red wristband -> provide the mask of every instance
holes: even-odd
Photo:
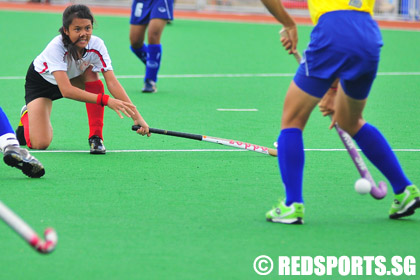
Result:
[[[109,95],[102,94],[98,94],[97,97],[97,99],[96,104],[99,105],[103,106],[107,106],[109,98]]]
[[[330,87],[331,90],[337,91],[338,88],[336,87]]]
[[[108,101],[110,97],[109,95],[102,94],[102,106],[107,106],[108,102]]]
[[[102,94],[97,94],[97,98],[96,103],[98,105],[102,105],[101,101],[102,99]]]

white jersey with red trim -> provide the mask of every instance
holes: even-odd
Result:
[[[46,80],[51,83],[57,85],[57,83],[52,73],[55,71],[66,71],[69,78],[70,79],[80,76],[91,65],[93,65],[92,71],[96,72],[100,72],[112,70],[111,60],[103,40],[96,36],[92,35],[86,48],[86,52],[82,59],[75,61],[72,57],[69,63],[68,60],[68,53],[62,41],[62,36],[60,34],[54,38],[34,61],[35,70]]]

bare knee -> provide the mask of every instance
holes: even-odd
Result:
[[[93,72],[92,69],[92,65],[85,70],[85,71],[83,75],[84,77],[84,81],[86,82],[90,82],[94,81],[99,80],[99,74],[97,72]]]
[[[337,123],[340,127],[342,129],[347,132],[347,133],[353,137],[361,128],[366,122],[363,118],[359,118],[359,119],[353,121],[351,120],[337,121]]]
[[[45,140],[43,139],[39,140],[31,139],[31,147],[32,149],[41,150],[46,150],[49,146],[51,142],[46,139]]]
[[[142,47],[144,43],[142,42],[132,42],[131,45],[133,49],[138,49]]]
[[[52,128],[50,131],[45,133],[44,135],[40,135],[36,133],[30,134],[30,139],[31,147],[29,148],[40,150],[45,150],[48,148],[52,141]]]
[[[148,43],[151,44],[160,44],[160,40],[163,30],[166,25],[167,21],[163,19],[153,19],[150,23],[148,29]]]
[[[144,44],[144,34],[139,35],[131,34],[130,35],[130,44],[132,48],[137,49],[141,48]]]
[[[144,39],[146,31],[147,25],[130,25],[129,39],[130,41],[131,46],[136,49],[142,47],[144,42]]]
[[[151,33],[150,29],[148,35],[148,40],[149,44],[160,44],[160,42],[161,32],[159,30],[153,31]]]

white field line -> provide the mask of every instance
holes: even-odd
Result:
[[[236,149],[191,149],[169,150],[165,149],[161,150],[138,150],[131,149],[127,150],[107,150],[107,153],[130,153],[153,152],[169,152],[167,153],[176,152],[248,152],[248,150]],[[30,153],[89,153],[89,150],[31,150]],[[315,151],[316,152],[346,152],[346,149],[305,149],[305,151],[311,152]],[[420,152],[420,149],[393,149],[394,152]]]
[[[258,109],[226,109],[220,108],[215,110],[220,111],[226,111],[241,112],[249,112],[258,111]]]
[[[270,73],[254,74],[250,73],[248,74],[197,74],[163,75],[159,75],[159,78],[243,78],[264,77],[293,77],[296,73]],[[420,76],[420,72],[378,72],[377,75],[380,76]],[[117,79],[134,79],[145,78],[141,75],[117,75]],[[21,80],[25,78],[24,76],[0,76],[0,80]]]

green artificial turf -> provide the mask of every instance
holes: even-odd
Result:
[[[334,130],[328,131],[329,120],[314,112],[304,133],[306,153],[306,167],[304,176],[305,226],[289,226],[265,222],[265,213],[284,194],[276,158],[202,142],[159,135],[148,138],[137,135],[130,130],[132,122],[129,118],[120,119],[112,110],[106,109],[104,135],[108,154],[96,156],[88,154],[88,127],[84,103],[61,99],[54,102],[51,120],[54,128],[54,139],[48,151],[32,153],[45,165],[46,175],[40,179],[29,179],[15,169],[0,164],[0,199],[22,217],[40,234],[49,225],[57,230],[59,239],[56,251],[47,256],[40,256],[4,224],[0,223],[0,279],[261,279],[253,270],[254,259],[263,254],[275,260],[280,256],[384,256],[388,259],[395,255],[420,257],[418,232],[420,220],[419,213],[402,221],[390,221],[387,216],[392,200],[392,189],[384,200],[377,201],[369,196],[361,196],[352,189],[358,173]],[[120,78],[121,83],[148,123],[153,127],[234,139],[271,147],[278,135],[284,95],[297,66],[293,58],[286,55],[278,41],[279,25],[178,20],[166,28],[163,35],[163,55],[157,94],[141,94],[144,66],[129,50],[127,17],[96,16],[95,34],[105,39],[117,77],[138,74],[138,78]],[[414,149],[396,152],[408,178],[420,185],[419,164],[419,74],[409,76],[405,72],[419,72],[419,37],[417,32],[383,30],[384,45],[378,77],[373,87],[364,116],[382,131],[394,149]],[[57,33],[61,19],[61,14],[0,11],[0,25],[2,36],[0,43],[0,82],[1,106],[15,127],[19,120],[19,112],[24,101],[23,78],[30,63]],[[299,26],[300,37],[299,49],[303,50],[307,43],[311,27]],[[218,108],[235,108],[258,109],[252,112],[221,112]],[[372,165],[367,164],[376,181],[385,179]],[[282,279],[320,279],[314,276],[291,276]],[[358,279],[385,279],[378,276],[359,276]],[[280,278],[275,268],[267,279]],[[249,74],[248,77],[230,77],[225,74]],[[286,74],[266,77],[260,74]],[[208,75],[203,77],[190,77],[199,74]],[[336,271],[332,279],[340,278]]]

